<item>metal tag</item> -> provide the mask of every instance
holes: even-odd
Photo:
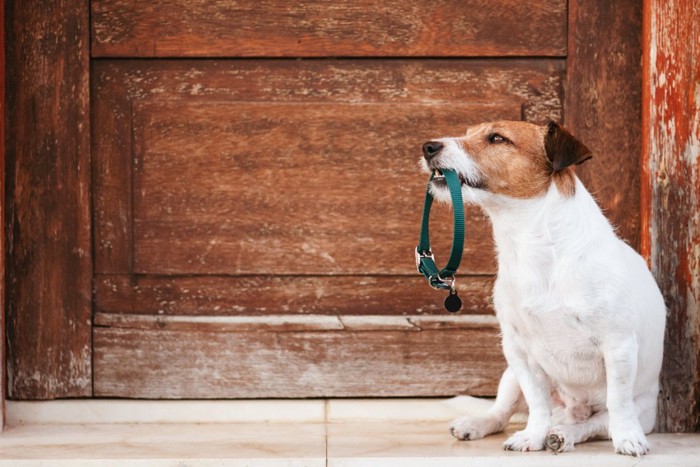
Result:
[[[462,306],[462,302],[458,295],[456,290],[451,290],[449,294],[444,301],[444,305],[446,310],[451,313],[455,313],[459,311]]]

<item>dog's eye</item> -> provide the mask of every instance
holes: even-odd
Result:
[[[507,141],[507,139],[501,135],[497,133],[492,133],[488,138],[490,143],[495,144],[502,143]]]

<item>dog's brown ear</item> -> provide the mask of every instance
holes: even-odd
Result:
[[[581,164],[592,157],[591,151],[583,144],[576,139],[565,129],[557,123],[552,121],[548,125],[545,137],[545,151],[554,171],[559,171],[572,165]]]

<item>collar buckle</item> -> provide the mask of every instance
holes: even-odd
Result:
[[[434,263],[434,255],[430,249],[421,251],[416,247],[415,254],[415,258],[416,268],[420,274],[424,272],[421,269],[422,262],[424,258],[431,259]]]

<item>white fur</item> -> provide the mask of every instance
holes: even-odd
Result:
[[[544,195],[530,199],[517,199],[463,186],[464,200],[481,206],[491,219],[498,257],[498,274],[494,290],[494,302],[502,333],[502,344],[508,367],[501,380],[495,405],[485,417],[464,417],[453,422],[450,429],[459,439],[475,439],[503,430],[524,398],[529,410],[528,426],[505,441],[504,448],[515,450],[542,450],[546,446],[559,451],[570,450],[577,443],[592,437],[611,437],[616,452],[632,455],[643,455],[650,449],[644,434],[652,431],[655,421],[666,312],[663,298],[643,259],[619,238],[586,188],[576,179],[575,196],[565,198],[552,184]],[[439,140],[446,146],[432,165],[456,170],[469,180],[479,180],[479,167],[452,139]],[[435,198],[450,202],[448,190],[434,188]]]

